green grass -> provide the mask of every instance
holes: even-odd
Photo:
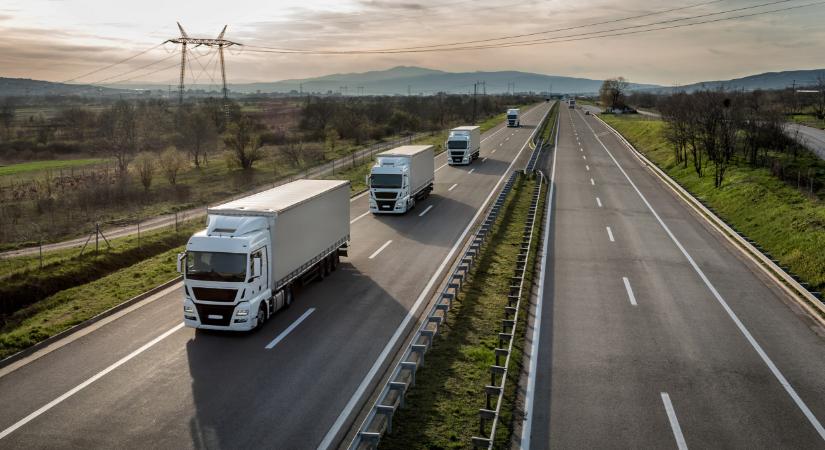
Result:
[[[633,145],[694,195],[708,203],[725,220],[767,250],[775,259],[805,280],[816,290],[825,290],[825,205],[820,201],[810,198],[772,175],[768,169],[750,167],[743,164],[735,165],[730,168],[720,189],[714,187],[712,174],[698,177],[689,162],[688,169],[676,164],[671,147],[663,138],[664,122],[638,117],[606,115],[601,117],[628,139]]]
[[[424,449],[469,448],[472,436],[478,435],[478,411],[485,406],[484,386],[489,385],[489,368],[495,361],[494,350],[498,345],[497,334],[501,327],[510,281],[519,249],[531,195],[536,182],[521,178],[515,185],[461,293],[454,302],[445,325],[425,359],[425,364],[416,372],[416,384],[407,394],[405,406],[393,416],[393,433],[385,435],[380,444],[381,449]],[[495,448],[507,448],[511,437],[516,390],[522,360],[527,302],[523,301],[511,365],[500,424],[497,432]],[[529,292],[533,274],[528,271],[524,292]],[[529,267],[533,267],[536,239]]]
[[[7,357],[84,321],[145,291],[150,287],[157,286],[177,276],[175,260],[176,254],[182,250],[184,246],[180,246],[89,283],[59,292],[24,310],[26,318],[17,324],[0,329],[0,359]]]
[[[542,138],[545,143],[553,142],[555,135],[556,130],[555,126],[560,106],[560,102],[556,102],[553,106],[551,111],[547,119],[546,126],[542,132]]]
[[[112,240],[112,249],[102,250],[97,254],[93,254],[93,244],[81,257],[79,249],[61,250],[45,254],[41,270],[38,257],[27,256],[3,260],[0,266],[0,306],[2,306],[1,324],[4,329],[12,329],[29,319],[30,315],[49,303],[49,298],[71,290],[78,286],[87,284],[136,264],[184,244],[192,233],[203,226],[202,218],[180,224],[178,232],[168,228],[141,234],[140,246],[136,235]],[[144,286],[144,290],[153,286]],[[107,247],[101,242],[103,249]]]
[[[44,161],[37,161],[0,166],[0,176],[7,176],[25,174],[36,172],[42,172],[50,170],[55,171],[53,170],[69,169],[106,163],[109,160],[101,158],[90,158],[86,159],[72,159]]]
[[[815,115],[809,114],[797,114],[789,116],[789,120],[792,122],[820,129],[825,129],[825,120],[821,119],[817,119]]]

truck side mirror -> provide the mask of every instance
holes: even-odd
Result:
[[[253,272],[252,277],[255,278],[261,276],[262,266],[262,262],[260,258],[253,258]]]
[[[176,268],[177,272],[182,274],[183,272],[183,261],[184,261],[186,257],[186,253],[185,252],[183,253],[178,253],[176,264]]]

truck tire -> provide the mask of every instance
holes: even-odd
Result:
[[[327,274],[327,261],[325,257],[324,259],[323,259],[317,263],[317,279],[319,282],[324,280]]]
[[[332,258],[332,264],[331,266],[333,271],[335,271],[340,261],[340,256],[336,250]]]
[[[283,307],[284,309],[288,308],[292,305],[294,298],[293,290],[292,290],[291,286],[288,286],[284,288],[284,303]]]
[[[261,303],[258,309],[258,312],[256,318],[256,322],[255,329],[257,330],[261,329],[267,318],[267,314],[266,309],[264,305],[264,303]]]

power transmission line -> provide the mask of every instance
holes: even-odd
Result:
[[[424,53],[492,49],[522,46],[528,46],[559,42],[567,42],[642,33],[732,20],[769,14],[825,4],[825,1],[821,1],[747,14],[733,16],[716,19],[641,30],[637,28],[641,28],[726,14],[790,2],[795,0],[779,0],[776,1],[711,13],[653,22],[642,25],[637,25],[584,33],[532,40],[460,47],[440,48],[426,48],[411,50],[377,49],[367,50],[303,50],[253,46],[248,46],[246,50],[258,53],[332,55],[394,54],[409,53]],[[602,34],[583,39],[580,37]],[[637,29],[632,32],[625,32],[632,29]]]
[[[149,52],[159,47],[164,44],[161,43],[140,52],[129,57],[110,64],[105,66],[67,80],[66,80],[61,83],[68,83],[102,71],[118,65],[129,61]]]

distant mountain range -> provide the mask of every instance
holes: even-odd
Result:
[[[515,71],[479,72],[449,72],[418,67],[400,66],[385,70],[356,73],[335,74],[319,77],[266,82],[230,84],[232,94],[276,93],[329,93],[349,95],[392,95],[448,93],[472,93],[475,83],[479,82],[478,93],[534,92],[538,93],[551,92],[562,94],[596,94],[603,80],[549,75]],[[0,96],[53,95],[103,96],[133,94],[148,91],[167,93],[170,86],[150,83],[134,83],[102,87],[87,85],[58,83],[24,79],[0,78]],[[825,76],[825,69],[765,73],[731,80],[702,82],[677,87],[686,91],[721,88],[733,90],[778,89],[791,86],[795,81],[797,86],[809,86],[814,84],[818,76]],[[672,87],[634,83],[629,87],[633,90],[670,91]],[[218,92],[219,88],[214,85],[189,85],[187,89]]]
[[[813,70],[799,70],[776,72],[770,72],[728,80],[709,81],[680,86],[675,89],[691,92],[698,90],[707,89],[742,90],[750,91],[761,89],[765,90],[772,89],[780,89],[789,88],[795,85],[797,88],[814,86],[817,82],[817,77],[825,77],[825,69],[817,69]],[[659,88],[666,91],[674,88]]]

